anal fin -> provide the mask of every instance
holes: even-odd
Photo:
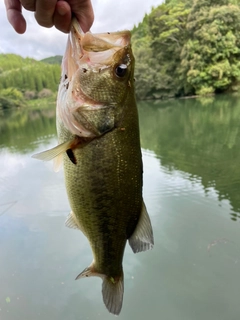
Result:
[[[133,233],[129,239],[128,240],[131,247],[134,253],[145,251],[146,251],[153,248],[154,243],[153,232],[150,219],[145,206],[144,202],[142,202],[142,209],[138,223]]]

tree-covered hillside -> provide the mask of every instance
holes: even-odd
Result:
[[[240,0],[166,0],[164,3],[153,9],[149,15],[145,15],[142,22],[132,30],[132,44],[136,61],[135,74],[137,99],[146,99],[176,97],[217,93],[240,90]],[[40,61],[11,54],[0,54],[0,97],[3,96],[3,102],[14,94],[14,99],[22,94],[24,98],[29,99],[46,96],[51,92],[57,92],[60,75],[60,56],[48,58]]]
[[[46,62],[36,60],[29,58],[23,58],[20,56],[13,54],[0,54],[0,108],[20,107],[25,105],[27,100],[31,99],[48,97],[57,91],[60,77],[60,57],[53,57],[45,60]]]
[[[137,96],[141,99],[184,96],[189,95],[235,91],[240,88],[240,0],[235,0],[166,0],[163,4],[153,9],[151,13],[145,16],[141,23],[133,29],[133,47],[136,59],[136,68],[135,72]]]
[[[41,60],[41,62],[52,64],[57,64],[61,65],[62,60],[62,56],[61,55],[57,55],[55,56],[46,58]]]
[[[44,89],[48,89],[54,92],[57,91],[59,81],[60,77],[60,66],[57,64],[49,64],[38,61],[28,58],[23,58],[17,55],[11,54],[0,54],[0,89],[6,89],[12,87],[16,88],[22,92],[29,91],[33,91],[37,93]]]

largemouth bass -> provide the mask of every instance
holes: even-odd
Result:
[[[153,248],[153,233],[149,217],[142,198],[142,161],[139,134],[138,114],[135,100],[134,83],[134,59],[131,48],[130,41],[131,36],[129,31],[99,34],[83,33],[77,21],[73,19],[66,50],[62,63],[62,72],[57,101],[57,126],[59,146],[34,156],[45,161],[63,155],[63,160],[66,188],[71,208],[71,212],[66,221],[68,227],[80,229],[88,239],[93,253],[93,262],[78,275],[76,279],[93,276],[98,276],[103,279],[102,290],[103,300],[109,312],[117,315],[121,312],[124,289],[122,263],[125,246],[128,241],[134,253],[147,250]]]

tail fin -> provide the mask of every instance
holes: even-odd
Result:
[[[90,266],[84,269],[76,278],[76,280],[86,277],[96,276],[101,277],[103,281],[102,286],[102,294],[104,303],[109,312],[115,315],[119,315],[121,310],[123,301],[124,285],[124,280],[123,271],[121,271],[121,275],[117,277],[106,276],[106,275],[97,272],[94,267],[94,261]]]
[[[117,315],[119,315],[122,307],[123,299],[124,288],[123,275],[123,271],[121,275],[121,276],[117,278],[109,277],[105,276],[103,280],[102,286],[102,290],[103,300],[106,307],[110,313]]]

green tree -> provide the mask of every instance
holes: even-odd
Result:
[[[150,16],[150,30],[152,38],[153,39],[151,45],[155,59],[155,81],[156,85],[155,90],[161,94],[165,95],[166,94],[171,96],[182,95],[182,84],[179,80],[180,74],[179,68],[181,63],[180,56],[183,47],[186,41],[186,27],[189,11],[190,10],[185,3],[180,1],[176,3],[171,1],[169,4],[161,6],[161,10],[158,8],[153,11]]]
[[[145,99],[151,97],[154,86],[153,67],[151,62],[153,61],[152,54],[152,50],[150,46],[151,39],[149,31],[149,16],[145,15],[144,19],[138,26],[133,28],[132,35],[132,44],[133,50],[135,57],[135,76],[136,82],[135,82],[137,98],[141,99]]]
[[[15,88],[6,88],[8,89],[4,89],[0,90],[0,108],[4,108],[2,109],[13,107],[20,107],[25,105],[22,92],[18,90]]]
[[[240,7],[226,0],[195,0],[189,15],[187,24],[188,38],[183,48],[181,55],[181,69],[183,76],[185,93],[194,92],[198,94],[215,93],[230,90],[235,90],[240,80]]]
[[[183,95],[183,87],[179,78],[180,56],[182,48],[186,40],[186,26],[189,10],[189,1],[168,1],[152,10],[150,14],[145,16],[141,24],[133,30],[133,47],[136,60],[136,69],[135,67],[137,97],[141,99],[166,97]]]
[[[60,75],[60,64],[50,64],[34,60],[35,59],[25,58],[25,59],[19,56],[11,54],[0,54],[0,90],[5,88],[14,87],[22,91],[33,91],[40,92],[44,88],[50,89],[50,90],[55,92],[57,91]],[[49,60],[52,61],[52,59]]]

